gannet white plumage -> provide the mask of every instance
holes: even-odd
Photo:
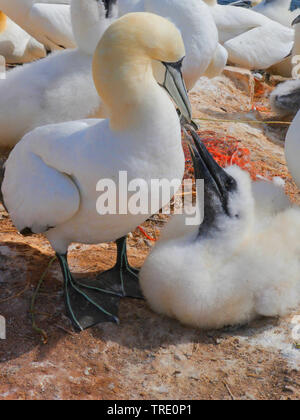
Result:
[[[135,179],[143,179],[149,187],[153,179],[181,180],[184,172],[184,157],[181,140],[181,128],[177,112],[169,95],[173,98],[183,115],[190,121],[191,109],[181,71],[182,61],[185,55],[184,43],[178,29],[166,19],[150,13],[132,13],[125,16],[110,26],[100,40],[93,59],[93,74],[96,88],[106,107],[109,116],[107,120],[82,120],[41,127],[27,134],[13,150],[5,166],[5,174],[2,190],[5,204],[16,227],[23,233],[44,233],[56,252],[60,261],[65,282],[66,305],[70,318],[78,329],[86,328],[102,321],[116,321],[119,297],[132,293],[122,281],[122,271],[117,278],[119,289],[112,294],[104,293],[101,278],[93,281],[75,281],[68,268],[67,257],[68,247],[73,241],[90,244],[116,240],[134,229],[151,215],[151,208],[148,214],[105,214],[103,205],[103,215],[98,214],[96,207],[99,196],[95,187],[101,179],[114,180],[118,186],[119,171],[127,171],[128,181]],[[153,75],[152,60],[161,62],[166,69],[163,87],[159,86]],[[169,197],[152,197],[157,204],[157,211],[171,199],[171,192]]]
[[[149,304],[154,311],[176,319],[184,324],[205,329],[212,329],[244,324],[260,316],[282,316],[299,307],[300,303],[300,241],[299,237],[300,221],[300,210],[291,206],[281,211],[275,210],[276,205],[274,201],[274,211],[269,207],[257,217],[250,176],[237,167],[231,167],[224,170],[218,167],[203,145],[199,145],[199,152],[195,152],[196,176],[205,180],[205,213],[203,223],[184,234],[185,216],[175,216],[178,223],[172,222],[167,226],[164,240],[156,245],[140,271],[140,281],[142,290]],[[180,236],[174,237],[174,230],[178,229]],[[171,239],[167,239],[168,231],[172,230]],[[268,194],[269,190],[265,187],[264,194]],[[271,197],[275,193],[271,187]]]
[[[292,26],[294,29],[294,42],[293,47],[291,52],[285,59],[278,63],[270,67],[267,71],[272,74],[279,75],[287,78],[291,78],[291,77],[295,78],[295,75],[293,74],[293,70],[299,63],[298,57],[300,56],[300,20],[298,17],[292,22]],[[299,75],[299,70],[298,73]]]
[[[57,49],[72,48],[76,47],[72,31],[71,22],[69,1],[55,0],[50,1],[44,0],[40,1],[36,0],[0,0],[0,8],[6,15],[37,40],[45,46],[47,50],[51,51]]]
[[[288,130],[285,142],[285,155],[287,163],[288,168],[296,184],[300,189],[300,167],[299,163],[300,157],[299,150],[300,152],[300,138],[299,134],[300,126],[300,107],[293,121]],[[300,86],[298,93],[300,96]]]
[[[209,6],[219,32],[219,39],[228,52],[230,62],[242,67],[249,69],[266,69],[275,64],[281,61],[289,55],[292,49],[294,40],[294,31],[274,21],[259,13],[254,12],[253,10],[236,7],[229,5],[219,5],[216,0],[204,0]]]
[[[108,4],[109,8],[109,14],[106,18],[107,12],[102,1],[94,0],[73,0],[71,7],[74,32],[78,48],[73,50],[54,52],[43,60],[26,65],[22,67],[13,69],[7,73],[6,81],[0,87],[0,147],[11,148],[29,131],[39,126],[88,117],[96,112],[100,105],[100,99],[93,82],[92,73],[92,55],[103,33],[117,15],[117,11],[115,7],[115,0],[111,0]]]
[[[279,84],[272,92],[270,96],[270,102],[272,110],[278,114],[283,116],[294,115],[297,113],[300,108],[300,79],[293,80],[288,80],[284,82]]]
[[[46,51],[43,45],[36,40],[10,19],[2,12],[0,10],[0,55],[4,56],[7,64],[21,64],[33,61],[37,59],[44,58],[46,55]]]
[[[273,73],[288,77],[298,77],[293,80],[288,80],[278,85],[273,91],[270,96],[270,102],[272,110],[277,113],[284,116],[287,115],[295,115],[300,108],[300,81],[299,77],[300,73],[300,68],[298,59],[300,52],[300,15],[294,20],[293,25],[295,28],[295,40],[293,50],[291,54],[284,62],[280,63],[276,66],[274,66],[269,70]]]
[[[294,78],[298,77],[300,72],[299,67],[300,45],[300,15],[293,21],[292,26],[294,29],[294,42],[293,47],[291,52],[285,59],[278,63],[268,69],[268,72],[272,74],[280,75],[287,78]],[[293,69],[297,70],[294,75]]]
[[[285,26],[290,27],[293,21],[297,16],[299,14],[299,10],[290,11],[291,0],[263,0],[262,2],[253,8],[254,11],[260,13],[269,18],[280,23]]]
[[[119,11],[120,15],[134,11],[143,11],[157,14],[169,19],[180,29],[186,48],[186,57],[183,66],[183,74],[188,91],[192,88],[200,77],[204,75],[212,78],[219,75],[223,70],[227,62],[228,55],[226,51],[218,42],[218,32],[215,24],[208,7],[202,0],[190,0],[186,2],[179,0],[119,0]]]

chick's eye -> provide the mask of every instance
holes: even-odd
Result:
[[[228,178],[225,183],[225,188],[229,191],[233,190],[236,186],[236,183],[234,179],[232,178]]]

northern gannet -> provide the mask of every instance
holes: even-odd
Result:
[[[273,73],[291,77],[291,76],[295,77],[295,80],[288,80],[278,85],[273,91],[270,96],[270,103],[273,111],[284,116],[287,115],[296,115],[300,107],[300,64],[298,59],[300,52],[300,15],[294,20],[293,25],[295,28],[295,40],[293,49],[291,55],[282,63],[270,69]]]
[[[55,0],[50,1],[44,0],[0,0],[0,8],[6,15],[37,40],[45,46],[47,50],[51,51],[57,49],[72,48],[76,47],[72,31],[71,22],[69,1]]]
[[[300,209],[289,206],[281,211],[276,208],[277,202],[273,200],[273,209],[268,205],[265,211],[256,212],[255,200],[249,175],[237,167],[230,167],[224,170],[218,166],[202,144],[197,140],[197,150],[193,149],[196,179],[204,179],[204,219],[202,225],[186,228],[185,223],[185,216],[175,216],[162,234],[162,241],[157,243],[141,270],[140,275],[141,288],[151,308],[156,312],[174,318],[187,325],[205,329],[216,329],[228,326],[245,324],[257,317],[264,316],[268,317],[283,316],[300,306],[300,236]],[[273,198],[274,192],[273,187],[264,186],[264,197],[270,193]],[[281,196],[280,187],[276,187]],[[178,230],[178,237],[173,233]]]
[[[279,84],[273,91],[270,96],[270,102],[272,110],[278,114],[284,116],[293,115],[297,114],[297,113],[300,108],[300,79],[296,79],[294,80],[288,80],[284,82]]]
[[[2,12],[0,10],[0,55],[5,56],[6,63],[11,64],[21,64],[33,61],[37,59],[44,58],[46,55],[46,51],[43,45],[38,42],[20,27],[10,19]]]
[[[291,1],[293,0],[263,0],[262,2],[253,8],[254,11],[262,14],[273,20],[278,22],[285,26],[290,27],[293,21],[297,16],[299,14],[299,10],[290,11]]]
[[[282,61],[276,64],[267,70],[269,73],[283,76],[289,78],[298,78],[300,74],[299,60],[300,54],[300,15],[292,22],[292,26],[294,29],[294,42],[292,50],[290,54]]]
[[[218,42],[218,32],[210,11],[206,4],[201,0],[191,0],[187,1],[177,0],[119,0],[119,14],[122,15],[134,11],[143,11],[157,14],[171,20],[180,30],[185,43],[186,53],[186,58],[183,67],[183,73],[187,89],[191,90],[201,76],[206,76],[212,78],[218,76],[223,70],[227,62],[228,55],[226,51]]]
[[[117,240],[136,228],[152,214],[153,209],[149,209],[149,214],[106,214],[105,202],[101,208],[102,216],[96,210],[99,194],[96,189],[99,180],[108,179],[115,183],[117,188],[120,171],[126,171],[128,180],[142,179],[149,187],[153,179],[182,180],[185,160],[182,147],[180,121],[170,96],[174,99],[182,114],[191,121],[191,109],[181,70],[185,52],[184,44],[179,30],[169,21],[157,15],[146,13],[132,13],[120,18],[107,29],[96,48],[93,61],[93,74],[96,88],[104,103],[109,116],[107,120],[90,119],[40,127],[29,133],[17,144],[6,162],[2,191],[5,204],[15,225],[23,234],[44,233],[55,251],[60,262],[64,279],[64,288],[67,311],[76,328],[82,330],[103,321],[117,321],[117,308],[120,296],[130,295],[138,289],[137,282],[126,283],[120,271],[116,277],[118,289],[109,293],[102,292],[105,286],[101,276],[95,280],[74,280],[68,266],[67,255],[69,245],[73,242],[93,244]],[[163,65],[165,74],[163,86],[159,86],[153,75],[152,63],[154,59]],[[173,193],[169,196],[159,197],[159,193],[152,197],[157,204],[157,211],[170,200]]]
[[[228,52],[230,62],[242,67],[249,69],[266,69],[286,58],[290,53],[292,49],[294,40],[294,31],[272,20],[261,14],[249,9],[240,8],[229,5],[219,5],[216,0],[204,0],[209,6],[219,32],[219,39]]]
[[[300,107],[287,133],[285,144],[285,155],[287,163],[288,168],[296,184],[300,189],[300,164],[299,166],[300,156],[299,152],[300,150],[300,138],[299,134],[300,130]],[[300,95],[300,85],[299,87],[298,95]]]
[[[11,148],[28,132],[39,126],[88,117],[92,114],[99,113],[100,100],[94,85],[92,75],[92,61],[93,53],[103,33],[117,15],[115,0],[110,0],[105,3],[110,7],[105,9],[103,2],[96,0],[72,0],[71,10],[74,33],[78,48],[73,50],[54,52],[45,59],[8,71],[6,75],[6,82],[0,84],[0,148]]]

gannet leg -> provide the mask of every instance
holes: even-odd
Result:
[[[114,294],[102,292],[97,288],[94,287],[94,280],[81,280],[80,283],[74,279],[70,271],[67,260],[67,255],[56,254],[60,264],[64,280],[64,290],[65,302],[67,313],[76,330],[81,331],[94,326],[100,323],[109,322],[119,323],[118,313],[120,297]]]
[[[127,256],[127,249],[126,236],[116,241],[117,247],[117,261],[115,266],[111,269],[101,274],[99,274],[93,282],[94,288],[98,289],[99,291],[118,295],[120,297],[125,297],[137,299],[144,299],[140,289],[138,276],[139,270],[136,269],[130,266]],[[86,286],[85,281],[79,280],[79,285]]]

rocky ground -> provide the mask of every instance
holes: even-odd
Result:
[[[42,236],[24,238],[16,232],[4,208],[0,214],[0,313],[7,319],[7,340],[0,340],[0,399],[289,399],[300,399],[300,352],[292,337],[294,314],[284,319],[261,319],[242,329],[204,332],[182,326],[175,321],[156,315],[142,301],[124,300],[120,305],[120,326],[104,324],[80,334],[75,334],[65,315],[62,291],[62,279],[57,261],[51,265],[34,308],[36,323],[44,332],[44,336],[32,328],[30,305],[36,287],[53,256],[53,250]],[[230,69],[214,81],[202,80],[191,94],[195,115],[203,131],[212,131],[220,138],[233,137],[251,151],[251,158],[258,174],[269,177],[280,176],[286,180],[286,188],[293,201],[300,203],[300,196],[287,171],[283,152],[284,138],[288,125],[267,124],[263,122],[279,120],[279,116],[266,112],[269,108],[267,96],[271,86],[258,84],[254,101],[250,101],[249,75],[235,75]],[[92,275],[113,265],[116,251],[113,244],[90,246],[74,244],[70,256],[71,268],[75,273]],[[140,268],[153,243],[138,231],[130,236],[129,251],[131,263]],[[158,216],[143,226],[151,236],[158,236],[166,220]],[[265,112],[251,111],[253,103]],[[239,122],[248,120],[261,123]]]

